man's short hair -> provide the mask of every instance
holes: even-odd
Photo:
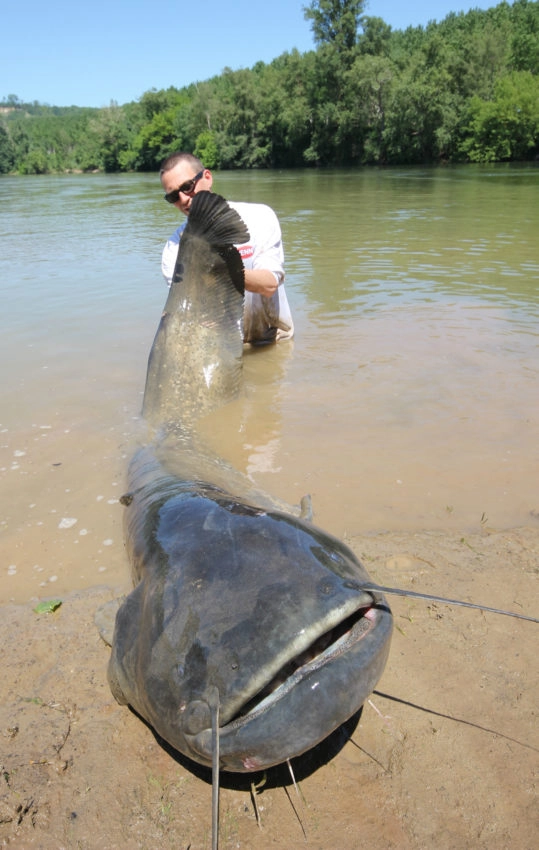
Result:
[[[197,173],[204,170],[204,165],[196,156],[189,152],[177,151],[166,157],[163,161],[160,168],[160,175],[161,175],[175,168],[178,163],[183,162],[187,163],[192,166],[194,172]]]

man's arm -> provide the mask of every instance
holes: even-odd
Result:
[[[250,233],[250,243],[253,249],[252,257],[245,270],[245,290],[269,298],[273,297],[284,279],[284,257],[280,224],[275,212],[269,206],[262,204],[239,204],[233,205],[244,219]]]
[[[266,297],[271,297],[276,291],[279,285],[279,281],[276,274],[269,270],[260,268],[258,269],[246,269],[244,273],[245,279],[245,286],[246,290],[256,293]]]

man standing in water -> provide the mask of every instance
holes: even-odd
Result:
[[[245,273],[244,339],[246,343],[260,344],[289,339],[293,336],[293,323],[284,285],[284,256],[280,225],[276,215],[270,207],[260,204],[229,202],[230,207],[237,211],[249,231],[250,238],[247,243],[237,246],[243,261]],[[200,191],[211,191],[213,180],[211,171],[205,168],[200,160],[190,153],[176,152],[167,157],[161,165],[160,177],[167,201],[188,216],[193,196]],[[183,223],[166,242],[162,257],[162,272],[169,285],[171,284],[181,235],[187,223]]]

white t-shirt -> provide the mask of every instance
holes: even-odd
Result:
[[[284,286],[284,256],[280,225],[275,213],[268,205],[247,203],[228,202],[230,207],[237,211],[247,227],[250,237],[249,242],[236,246],[241,256],[246,269],[268,269],[275,275],[279,285],[274,295],[268,298],[257,293],[245,291],[244,318],[244,342],[263,343],[292,338],[294,330],[291,313]],[[162,272],[169,286],[171,285],[181,236],[187,222],[184,222],[172,235],[165,245],[162,256]]]

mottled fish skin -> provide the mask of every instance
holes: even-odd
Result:
[[[194,197],[188,224],[182,236],[175,277],[150,356],[143,411],[155,438],[136,453],[130,465],[125,514],[125,537],[136,587],[117,611],[108,679],[117,701],[131,705],[171,746],[202,765],[212,765],[211,706],[216,688],[219,694],[220,767],[228,771],[249,772],[278,764],[311,748],[356,712],[374,688],[386,664],[393,621],[384,597],[360,589],[370,578],[350,548],[255,490],[240,473],[230,470],[197,442],[196,419],[232,399],[241,386],[243,278],[233,247],[246,232],[242,222],[220,196],[199,193]],[[210,382],[206,367],[214,364]]]
[[[220,196],[202,191],[195,196],[186,228],[182,235],[172,283],[150,354],[143,405],[143,416],[148,423],[156,427],[171,424],[191,427],[197,419],[235,397],[239,390],[242,375],[243,335],[244,272],[242,260],[234,245],[247,241],[250,236],[244,223]]]

